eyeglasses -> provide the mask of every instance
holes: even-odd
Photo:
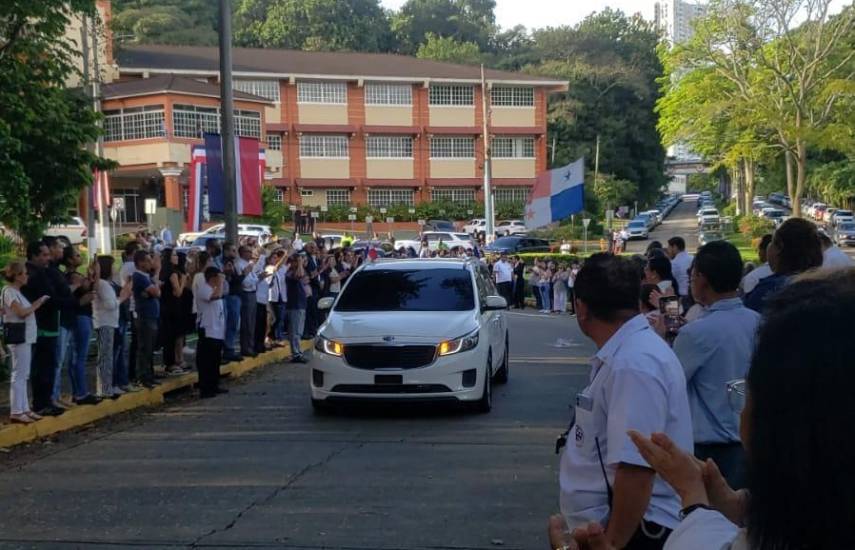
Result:
[[[729,404],[736,413],[741,413],[745,407],[747,386],[745,379],[737,379],[726,382],[726,388]]]

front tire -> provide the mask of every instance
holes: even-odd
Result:
[[[325,416],[330,414],[330,406],[326,401],[312,398],[311,401],[313,412],[316,416]]]
[[[484,387],[481,398],[475,403],[475,411],[478,413],[485,414],[490,412],[492,408],[492,377],[491,373],[492,367],[492,356],[489,356],[488,359],[485,374]]]
[[[494,381],[499,384],[507,384],[509,377],[509,345],[506,334],[506,341],[504,357],[501,365],[499,369],[495,374]]]

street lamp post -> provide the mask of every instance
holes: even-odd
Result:
[[[234,112],[232,77],[232,52],[231,41],[232,37],[231,4],[230,0],[219,0],[219,47],[220,69],[221,111],[221,125],[222,161],[224,173],[224,210],[226,237],[227,241],[237,243],[238,239],[236,183],[235,165]]]

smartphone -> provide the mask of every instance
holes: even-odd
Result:
[[[660,312],[664,318],[665,324],[669,331],[676,331],[679,327],[680,308],[678,296],[665,296],[660,298],[659,303]]]

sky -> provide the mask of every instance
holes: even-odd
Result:
[[[530,29],[549,26],[574,25],[591,13],[600,11],[606,7],[618,9],[628,14],[641,13],[646,19],[653,20],[655,0],[496,0],[496,15],[498,24],[505,29],[521,24]],[[387,8],[397,9],[407,0],[381,0],[382,5]],[[831,13],[838,12],[846,5],[848,0],[833,0]]]

